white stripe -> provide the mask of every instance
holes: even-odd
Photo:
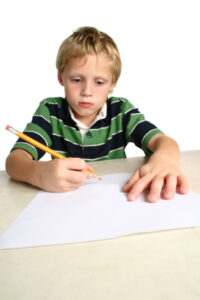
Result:
[[[131,108],[125,112],[124,115],[125,115],[131,111],[131,110],[136,109],[138,108]],[[131,115],[141,115],[142,113],[138,111],[137,113],[131,113]]]
[[[99,157],[94,159],[82,158],[85,160],[90,161],[94,161],[104,158],[108,158],[109,156],[109,153],[119,150],[125,148],[123,146],[112,150],[108,153],[108,155]]]
[[[106,126],[104,127],[96,128],[92,129],[94,128],[90,129],[88,130],[90,131],[98,131],[98,130],[110,128],[110,126]]]
[[[110,151],[109,153],[113,152],[117,150],[123,149],[124,147],[123,146],[118,148],[117,148]]]
[[[27,130],[24,131],[27,133],[34,133],[41,137],[45,142],[45,145],[48,146],[48,144],[46,140],[42,135],[35,131]]]
[[[120,101],[125,102],[123,100],[119,99],[116,100],[112,102],[111,101],[111,105],[116,104],[114,103],[122,102]]]
[[[49,102],[49,100],[44,103],[47,104],[55,105],[59,106],[59,103],[55,102]]]
[[[122,115],[121,111],[120,113],[112,118],[111,117],[111,121],[118,117],[120,115]]]
[[[136,127],[140,124],[144,122],[146,122],[146,120],[142,120],[138,122],[130,133],[129,135],[131,135],[134,131]]]
[[[101,143],[99,144],[86,145],[84,144],[81,146],[85,147],[96,147],[107,144],[105,143]]]
[[[116,103],[121,102],[125,103],[126,101],[126,99],[120,98],[118,98],[118,99],[112,102],[111,101],[111,105]]]
[[[69,155],[70,154],[66,151],[62,151],[58,149],[52,149],[55,151],[60,153],[67,154]],[[68,158],[67,156],[66,158]]]
[[[75,145],[82,146],[78,143],[75,143],[70,140],[65,138],[61,135],[59,135],[54,133],[51,135],[63,138],[64,140],[70,142],[70,143]]]
[[[50,124],[51,124],[51,122],[43,116],[41,115],[36,115],[35,113],[34,117],[41,117],[42,118]]]
[[[124,115],[125,115],[130,112],[133,108],[131,108],[125,112]]]
[[[97,161],[102,158],[107,158],[108,156],[107,154],[106,156],[102,156],[94,159],[83,158],[83,160],[92,161]]]
[[[108,142],[106,141],[108,141],[112,139],[114,135],[118,134],[119,133],[124,131],[122,130],[121,130],[117,132],[112,134],[112,136],[104,142],[99,144],[85,145],[82,146],[87,147],[94,147],[104,145]]]
[[[143,145],[143,142],[146,136],[152,132],[156,130],[158,130],[158,128],[155,128],[151,130],[146,133],[142,139],[141,145],[142,143]]]
[[[111,138],[119,133],[123,132],[123,130],[121,130],[119,131],[112,134],[112,136],[106,141],[113,139]]]
[[[67,128],[73,129],[73,130],[77,131],[77,129],[68,125],[65,125],[63,120],[58,118],[54,116],[51,116],[51,118],[53,118],[59,121],[60,122],[62,122],[62,126],[66,127]]]
[[[16,145],[20,144],[18,145],[22,144],[27,146],[27,145],[33,148],[33,149],[36,153],[36,156],[38,156],[38,154],[36,148],[36,147],[31,144],[27,142],[28,143],[22,142],[17,142]]]

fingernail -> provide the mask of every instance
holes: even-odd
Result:
[[[169,191],[166,195],[166,198],[171,199],[173,196],[174,195],[170,192]]]
[[[181,193],[186,194],[190,191],[189,190],[188,188],[182,188],[181,191]]]
[[[135,199],[135,195],[131,195],[129,198],[129,201],[135,201],[136,197]]]
[[[152,202],[157,202],[158,200],[158,199],[157,195],[153,194],[154,195],[150,195],[148,198],[149,201]]]

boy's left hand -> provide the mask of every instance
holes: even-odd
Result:
[[[186,194],[189,190],[189,186],[186,178],[180,169],[179,164],[166,155],[161,155],[154,153],[150,158],[147,163],[137,170],[124,186],[123,191],[128,193],[128,200],[132,201],[136,200],[140,193],[142,193],[145,189],[150,188],[147,197],[147,202],[157,202],[161,197],[165,199],[172,199],[178,187],[178,192],[182,194]]]

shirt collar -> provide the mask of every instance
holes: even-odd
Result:
[[[72,110],[69,105],[69,110],[71,117],[75,122],[78,127],[82,129],[87,129],[93,125],[96,121],[106,118],[107,114],[107,104],[106,101],[97,115],[95,119],[91,125],[89,127],[81,122],[77,119],[76,119]]]

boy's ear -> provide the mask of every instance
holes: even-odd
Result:
[[[109,92],[110,93],[112,93],[114,88],[116,87],[117,83],[113,83]]]
[[[58,77],[57,75],[59,83],[63,86],[64,85],[62,75],[59,71],[58,73]]]

